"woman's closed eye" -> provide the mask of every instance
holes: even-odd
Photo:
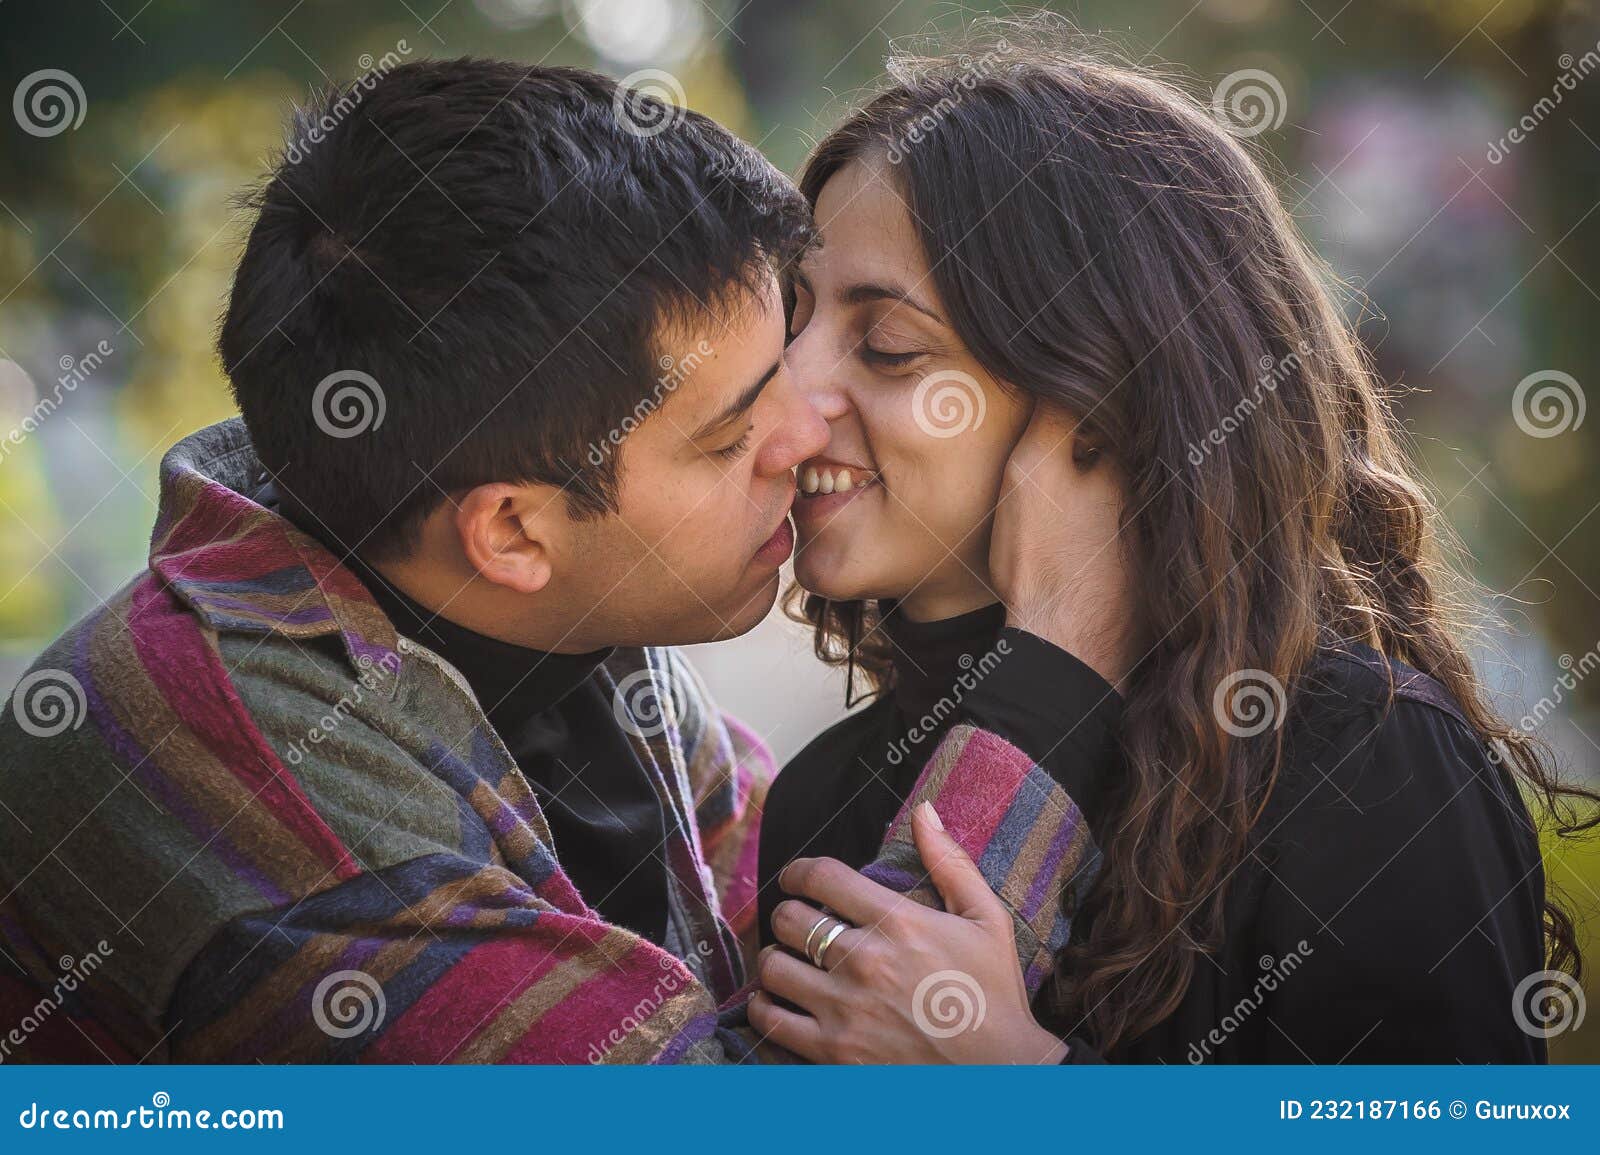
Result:
[[[904,316],[906,309],[883,314],[863,327],[857,347],[857,355],[869,367],[885,371],[904,369],[933,354],[944,351],[943,342],[932,338],[925,325]]]
[[[914,349],[900,350],[875,348],[869,343],[863,342],[860,347],[860,355],[862,360],[869,365],[887,369],[899,368],[907,366],[926,355],[923,351]]]

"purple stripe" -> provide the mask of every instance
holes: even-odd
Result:
[[[1038,913],[1045,899],[1047,891],[1054,880],[1058,866],[1076,839],[1081,826],[1081,813],[1076,806],[1069,803],[1068,817],[1058,823],[1044,860],[1034,878],[1023,905],[1022,914],[1030,923]]]
[[[707,1012],[691,1018],[679,1032],[650,1062],[657,1064],[675,1064],[680,1062],[691,1046],[713,1036],[718,1018],[715,1013]]]
[[[861,874],[876,882],[900,893],[907,893],[916,887],[920,880],[916,875],[882,862],[874,862],[863,868]]]
[[[343,634],[348,648],[359,663],[359,659],[364,656],[371,660],[374,669],[380,672],[386,669],[393,669],[397,674],[399,667],[399,656],[393,649],[378,643],[371,642],[346,629]],[[392,677],[389,682],[391,693],[398,684],[398,677]]]
[[[280,612],[267,609],[253,601],[207,592],[191,592],[190,596],[195,605],[211,609],[226,608],[273,623],[298,625],[313,624],[332,620],[333,616],[326,603],[310,605],[302,609]]]
[[[1053,968],[1054,959],[1052,955],[1047,954],[1037,958],[1027,968],[1025,974],[1025,986],[1030,993],[1036,992],[1044,979]]]

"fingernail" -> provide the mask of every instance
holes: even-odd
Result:
[[[936,828],[941,831],[945,829],[943,823],[931,802],[925,802],[920,805],[924,818]]]

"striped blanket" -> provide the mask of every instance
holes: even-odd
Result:
[[[187,437],[165,457],[148,571],[53,643],[19,684],[0,723],[0,946],[0,1061],[736,1062],[784,1059],[755,1037],[744,1018],[745,948],[754,940],[756,828],[772,762],[748,731],[716,712],[689,664],[672,649],[619,650],[593,675],[631,705],[646,682],[655,704],[650,723],[628,727],[668,817],[669,928],[666,949],[600,918],[568,880],[537,800],[458,673],[395,629],[340,559],[250,497],[263,472],[237,419]],[[1046,774],[998,737],[962,726],[945,739],[906,807],[928,798],[1015,912],[1018,949],[1035,986],[1069,927],[1060,897],[1098,861],[1077,807]],[[871,873],[916,901],[935,905],[901,814]]]

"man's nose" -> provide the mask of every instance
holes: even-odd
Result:
[[[778,427],[763,447],[759,461],[759,472],[772,476],[791,470],[804,461],[819,454],[829,440],[828,422],[807,394],[796,387],[788,372],[781,372],[769,387],[782,403]]]

